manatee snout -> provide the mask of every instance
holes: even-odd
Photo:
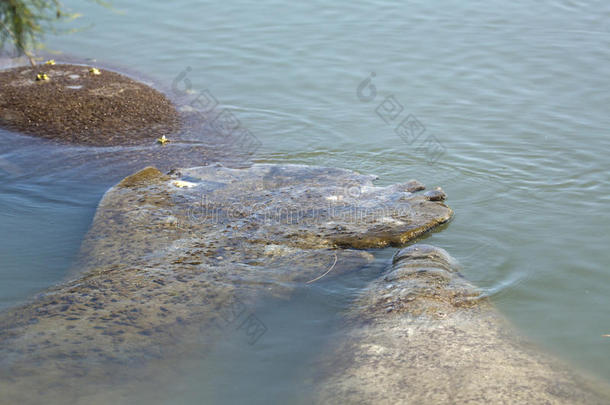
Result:
[[[406,266],[439,267],[454,272],[458,270],[458,263],[450,256],[448,252],[441,248],[425,244],[415,244],[399,250],[394,256],[392,263],[395,268]]]

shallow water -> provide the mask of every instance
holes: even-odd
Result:
[[[610,179],[607,152],[610,146],[609,127],[610,6],[605,2],[564,1],[520,2],[414,2],[406,6],[384,1],[285,4],[277,1],[204,3],[195,1],[153,2],[115,2],[118,13],[73,0],[65,2],[86,15],[77,25],[95,24],[79,34],[48,38],[49,48],[142,72],[171,90],[174,79],[188,67],[192,91],[182,97],[186,103],[207,89],[219,102],[218,112],[227,107],[261,142],[256,161],[338,166],[380,175],[380,185],[415,178],[430,186],[442,185],[457,216],[450,225],[426,238],[458,258],[467,277],[490,294],[500,309],[527,335],[574,364],[610,380],[609,339],[608,307],[610,220],[605,213],[609,203]],[[103,192],[120,177],[121,168],[87,161],[74,166],[45,146],[0,130],[0,210],[0,307],[5,308],[62,279],[70,266]],[[189,375],[172,382],[171,403],[192,403],[204,399],[219,403],[252,399],[267,390],[270,400],[304,398],[315,349],[331,337],[336,318],[393,252],[379,252],[375,268],[343,280],[333,280],[303,289],[289,305],[272,302],[256,311],[270,328],[261,341],[250,347],[233,334],[213,354],[184,365]],[[394,128],[412,114],[426,129],[413,143],[402,139]],[[403,108],[388,124],[376,111],[390,111],[389,96]],[[87,156],[92,152],[73,148],[69,153]],[[361,83],[369,77],[376,93]],[[119,161],[112,152],[102,158]],[[184,80],[173,87],[184,91]]]

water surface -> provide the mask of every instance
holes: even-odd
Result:
[[[186,99],[206,90],[219,101],[219,109],[228,108],[261,142],[256,161],[337,166],[380,175],[380,185],[417,178],[429,186],[443,186],[457,215],[452,223],[426,240],[448,250],[462,263],[465,275],[486,292],[522,332],[565,359],[610,381],[609,335],[610,235],[610,220],[606,213],[610,201],[609,138],[610,4],[600,1],[526,1],[518,4],[496,1],[387,2],[382,0],[290,3],[279,2],[115,1],[115,12],[73,0],[65,2],[86,16],[77,24],[94,26],[79,34],[49,38],[49,48],[142,72],[171,88],[173,80],[187,68],[192,88]],[[97,165],[74,170],[53,159],[46,149],[26,142],[0,151],[4,164],[0,169],[0,307],[16,304],[63,277],[91,220],[98,200],[117,174]],[[193,362],[189,378],[180,378],[168,402],[193,403],[203,398],[219,403],[248,400],[268,389],[268,400],[304,398],[315,348],[331,337],[334,321],[367,281],[380,272],[391,251],[378,252],[377,267],[342,281],[335,280],[302,290],[286,308],[274,302],[259,310],[270,331],[253,347],[235,337],[219,344],[218,352]],[[394,131],[411,114],[426,128],[411,144]],[[358,92],[359,84],[370,77],[377,94]],[[12,145],[20,137],[0,131],[0,142]],[[391,103],[398,117],[377,114]]]

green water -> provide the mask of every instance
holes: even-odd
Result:
[[[601,336],[610,333],[609,209],[610,91],[610,3],[599,1],[443,1],[431,2],[352,1],[287,3],[276,1],[115,1],[114,11],[76,0],[64,2],[86,15],[77,25],[93,27],[79,34],[47,38],[49,47],[81,58],[93,58],[144,73],[170,88],[175,78],[187,69],[192,89],[187,99],[207,90],[261,141],[256,161],[338,166],[379,175],[379,185],[416,178],[429,186],[443,186],[457,215],[450,225],[426,240],[445,248],[462,263],[464,274],[484,290],[523,333],[570,362],[610,380],[610,339]],[[51,174],[31,181],[7,171],[0,189],[1,260],[0,304],[7,306],[58,280],[73,256],[106,184],[83,186],[71,172],[73,196]],[[286,372],[313,355],[307,344],[358,291],[358,284],[324,286],[291,305],[294,312],[320,300],[325,303],[285,326],[294,316],[281,311],[264,310],[270,326],[266,343],[250,347],[231,346],[202,361],[171,401],[188,403],[196,398],[248,399],[257,386],[278,384],[272,398],[287,398],[303,388],[303,375]],[[411,114],[426,129],[413,143],[401,138],[394,129]],[[398,117],[378,112],[391,112],[389,96]],[[220,376],[210,380],[210,370],[219,370]],[[5,158],[20,161],[19,152]],[[380,252],[380,263],[392,252]]]

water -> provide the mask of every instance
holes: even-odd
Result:
[[[609,340],[601,335],[610,333],[609,306],[610,219],[605,214],[610,201],[609,138],[610,4],[600,1],[459,2],[455,1],[398,3],[379,0],[299,3],[226,1],[219,4],[185,0],[170,2],[116,1],[114,12],[85,2],[73,0],[64,2],[86,15],[77,25],[93,24],[92,28],[78,34],[47,38],[49,48],[138,70],[171,88],[172,80],[189,66],[193,92],[210,91],[223,107],[230,108],[263,145],[257,152],[257,161],[338,166],[380,175],[380,185],[416,178],[430,186],[443,186],[457,215],[452,223],[426,240],[446,249],[462,263],[465,276],[484,289],[522,332],[565,359],[610,381]],[[47,152],[24,145],[0,153],[25,173],[0,168],[0,282],[0,306],[7,307],[60,280],[69,266],[105,188],[114,181],[98,169],[86,175],[53,162],[42,172],[27,169],[27,163],[45,158]],[[188,365],[189,377],[179,379],[181,389],[172,390],[172,402],[187,403],[200,399],[250,399],[264,387],[275,387],[270,399],[295,399],[306,390],[311,353],[330,336],[335,317],[381,268],[391,251],[380,252],[376,268],[355,279],[329,282],[300,292],[285,310],[274,309],[279,304],[272,302],[260,310],[270,328],[264,340],[251,347],[228,339],[214,353]],[[426,128],[422,136],[409,145],[393,129],[411,113]],[[403,107],[400,115],[387,124],[375,109],[389,96]],[[377,97],[357,97],[358,85],[371,76]],[[431,134],[440,157],[420,147]],[[0,131],[1,142],[15,141],[13,136]]]

